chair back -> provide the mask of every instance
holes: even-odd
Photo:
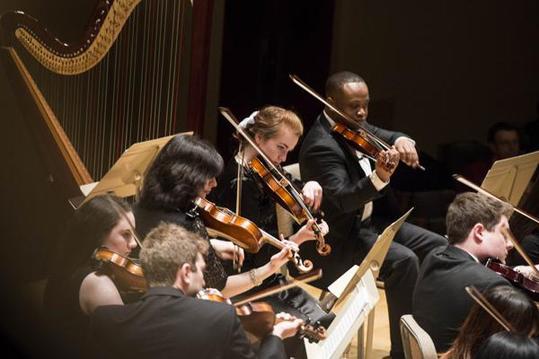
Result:
[[[400,326],[402,341],[405,357],[407,359],[437,359],[437,353],[433,342],[428,333],[420,327],[413,317],[412,315],[402,315],[400,322]]]

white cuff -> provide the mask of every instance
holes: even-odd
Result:
[[[416,141],[408,137],[404,136],[402,136],[398,137],[395,141],[394,144],[397,144],[398,141],[402,139],[412,142],[412,143],[415,147]]]
[[[376,171],[374,171],[370,176],[370,178],[373,184],[377,191],[381,191],[383,188],[389,184],[389,180],[386,182],[382,181],[376,173]]]

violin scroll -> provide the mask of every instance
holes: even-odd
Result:
[[[296,267],[299,271],[303,273],[307,273],[311,271],[312,270],[314,266],[312,261],[308,260],[304,260],[300,257],[298,252],[293,252],[293,260]]]
[[[322,235],[322,240],[319,240],[316,244],[316,249],[318,253],[322,256],[326,256],[330,254],[332,249],[330,245],[326,243]]]

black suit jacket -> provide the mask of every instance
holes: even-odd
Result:
[[[139,302],[126,305],[103,306],[96,309],[91,318],[91,333],[93,342],[104,352],[99,355],[117,358],[255,358],[256,356],[235,313],[233,306],[225,304],[196,299],[186,296],[179,290],[169,287],[150,288],[148,292]],[[284,347],[280,338],[270,335],[262,341],[258,357],[263,358],[286,358]]]
[[[413,308],[413,314],[415,319],[421,327],[429,333],[433,340],[438,352],[446,351],[454,340],[472,305],[473,301],[465,291],[465,286],[474,285],[480,292],[499,285],[510,285],[508,281],[476,261],[465,251],[451,245],[445,248],[440,248],[432,253],[423,261],[414,293]]]
[[[358,263],[357,252],[366,252],[367,248],[359,248],[362,244],[357,240],[361,223],[357,215],[361,216],[364,206],[368,202],[381,198],[388,189],[378,192],[359,164],[357,156],[342,137],[333,133],[326,118],[321,114],[310,129],[301,146],[299,162],[302,180],[306,181],[315,180],[323,187],[323,201],[321,206],[330,229],[329,233],[326,238],[333,248],[331,255],[326,257],[311,257],[317,266],[324,268],[324,278],[317,285],[324,286],[330,283],[339,275],[348,269],[352,263]],[[390,144],[394,143],[397,138],[407,135],[402,133],[383,130],[368,123],[364,125],[377,136]],[[301,247],[311,249],[306,251],[315,253],[312,249],[313,243],[307,243]]]

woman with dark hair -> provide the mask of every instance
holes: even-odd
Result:
[[[539,313],[535,304],[530,298],[518,289],[510,286],[497,286],[488,290],[483,293],[485,297],[511,325],[517,334],[525,336],[537,336],[539,333]],[[458,335],[450,349],[446,353],[442,355],[441,359],[469,359],[474,358],[481,344],[491,335],[504,329],[493,317],[477,304],[475,304],[470,311],[460,330]]]
[[[525,335],[512,333],[505,331],[494,334],[484,341],[477,351],[477,354],[472,358],[477,359],[535,359],[539,358],[539,346],[535,340]]]
[[[119,197],[108,195],[101,195],[91,199],[75,211],[68,225],[50,275],[45,292],[44,301],[46,319],[59,340],[59,345],[70,354],[79,354],[86,335],[89,323],[89,316],[98,306],[112,304],[123,304],[124,300],[106,267],[92,257],[94,252],[98,247],[104,247],[121,255],[127,257],[137,245],[133,231],[134,217],[129,205]]]
[[[254,285],[251,272],[228,276],[224,268],[222,260],[229,260],[239,253],[241,262],[243,258],[243,249],[235,249],[231,242],[218,240],[209,238],[194,201],[198,197],[204,198],[217,185],[216,178],[223,169],[223,160],[219,153],[208,143],[194,136],[179,135],[171,139],[160,152],[146,174],[138,203],[135,209],[139,233],[143,237],[162,222],[166,222],[178,224],[198,234],[211,243],[206,260],[206,270],[204,274],[206,286],[218,289],[228,298],[251,289]],[[277,271],[282,265],[288,261],[288,248],[284,248],[255,270],[261,280],[268,277]]]

